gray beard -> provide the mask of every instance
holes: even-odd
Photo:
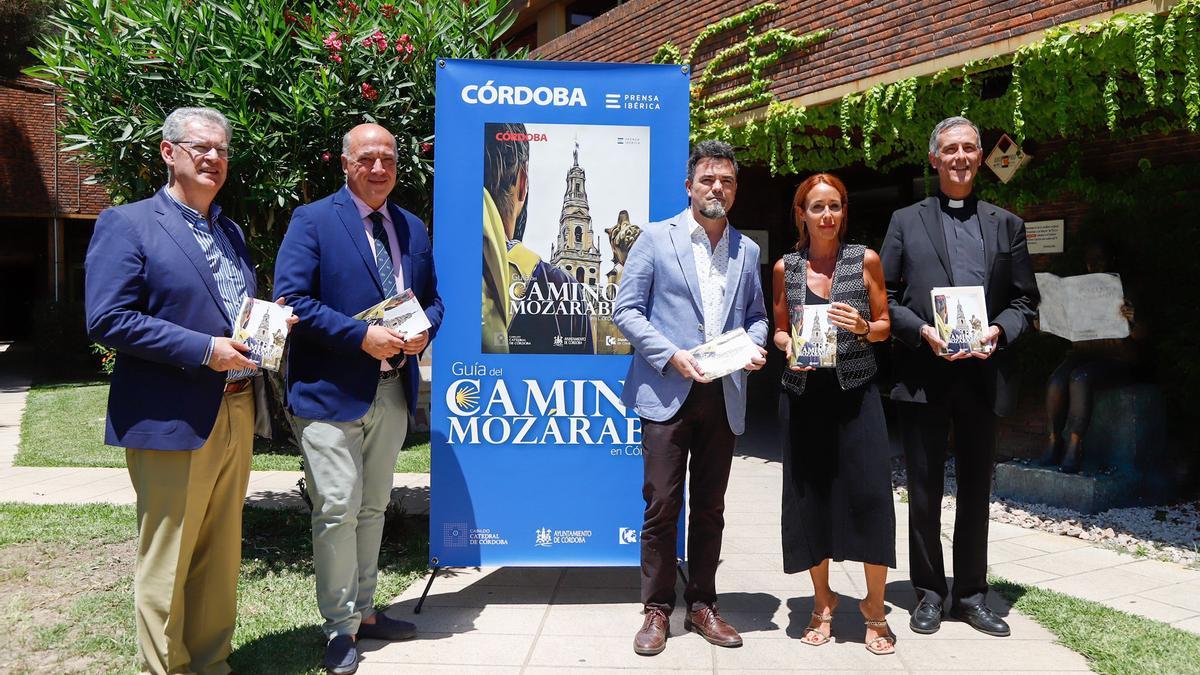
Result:
[[[711,219],[716,219],[725,217],[727,213],[723,204],[716,202],[706,202],[699,210],[700,214],[705,217]]]

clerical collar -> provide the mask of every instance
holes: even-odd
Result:
[[[966,210],[974,210],[976,207],[977,200],[973,193],[964,199],[952,199],[939,191],[938,196],[941,208],[946,211],[960,212]]]

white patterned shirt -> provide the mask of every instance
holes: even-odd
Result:
[[[727,224],[716,246],[712,247],[707,233],[697,221],[689,208],[686,213],[703,308],[705,341],[709,341],[720,335],[725,322],[722,313],[726,289],[726,276],[729,264],[729,225]]]

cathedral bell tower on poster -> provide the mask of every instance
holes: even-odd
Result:
[[[570,274],[579,282],[585,284],[594,292],[598,291],[599,273],[601,254],[595,243],[585,183],[585,172],[579,165],[579,147],[577,141],[573,153],[574,161],[566,176],[566,188],[559,222],[560,226],[556,240],[551,250],[551,264]]]

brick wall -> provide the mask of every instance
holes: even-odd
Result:
[[[111,203],[105,191],[98,186],[83,184],[91,170],[72,161],[73,153],[63,153],[58,150],[62,145],[55,132],[54,94],[50,89],[27,78],[0,81],[0,215],[15,214],[49,216],[55,213],[94,215]],[[57,182],[54,176],[57,155]],[[61,100],[58,115],[63,115]]]
[[[798,35],[822,28],[833,28],[837,32],[806,55],[790,55],[768,72],[774,82],[772,92],[783,101],[940,57],[1077,20],[1132,4],[1132,0],[776,0],[779,10],[760,19],[761,27],[782,27]],[[698,33],[708,25],[758,4],[761,0],[738,0],[720,3],[702,3],[691,0],[633,0],[536,49],[533,53],[542,59],[614,62],[648,62],[663,43],[669,41],[685,51]],[[738,30],[702,45],[693,64],[699,72],[716,51],[742,38]]]

